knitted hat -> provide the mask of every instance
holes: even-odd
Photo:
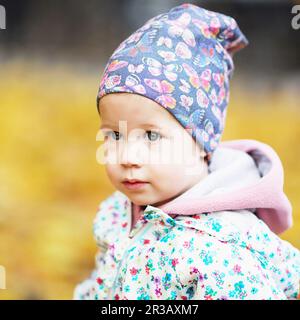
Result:
[[[218,145],[224,128],[227,107],[229,99],[229,81],[232,76],[234,68],[232,57],[234,53],[247,45],[248,41],[233,18],[216,12],[210,11],[189,3],[185,3],[173,8],[169,11],[152,18],[120,44],[109,59],[104,70],[97,97],[97,109],[99,113],[99,100],[108,93],[127,92],[143,95],[155,101],[171,113],[192,136],[202,147],[209,157]]]

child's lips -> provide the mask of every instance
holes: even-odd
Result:
[[[126,180],[122,182],[125,187],[130,190],[135,190],[140,189],[144,187],[148,184],[148,182],[137,180]]]

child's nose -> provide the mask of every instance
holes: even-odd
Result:
[[[119,153],[119,163],[126,166],[138,165],[142,165],[145,161],[144,157],[146,153],[146,149],[144,151],[143,144],[138,141],[127,141],[129,142],[123,144],[120,148]]]

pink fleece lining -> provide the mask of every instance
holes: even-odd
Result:
[[[189,215],[203,213],[225,210],[235,210],[257,208],[256,212],[257,216],[265,222],[273,232],[279,234],[292,226],[292,208],[290,203],[283,191],[283,169],[281,161],[275,151],[268,145],[255,140],[243,139],[221,142],[219,146],[221,147],[237,149],[248,153],[258,149],[271,161],[271,167],[267,174],[257,182],[244,188],[240,188],[238,192],[231,192],[229,198],[227,194],[218,194],[209,196],[202,196],[198,199],[192,198],[188,200],[181,195],[175,199],[159,207],[160,209],[169,214]]]

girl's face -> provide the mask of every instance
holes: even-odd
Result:
[[[122,192],[134,203],[141,206],[152,205],[157,207],[175,198],[203,179],[208,173],[207,163],[204,159],[205,153],[178,121],[163,107],[154,101],[141,95],[129,93],[110,93],[100,99],[99,107],[100,115],[102,121],[100,129],[104,137],[104,142],[102,146],[104,150],[104,164],[109,178],[116,189]],[[136,189],[128,187],[123,183],[125,179],[133,180],[134,179],[146,182]]]

